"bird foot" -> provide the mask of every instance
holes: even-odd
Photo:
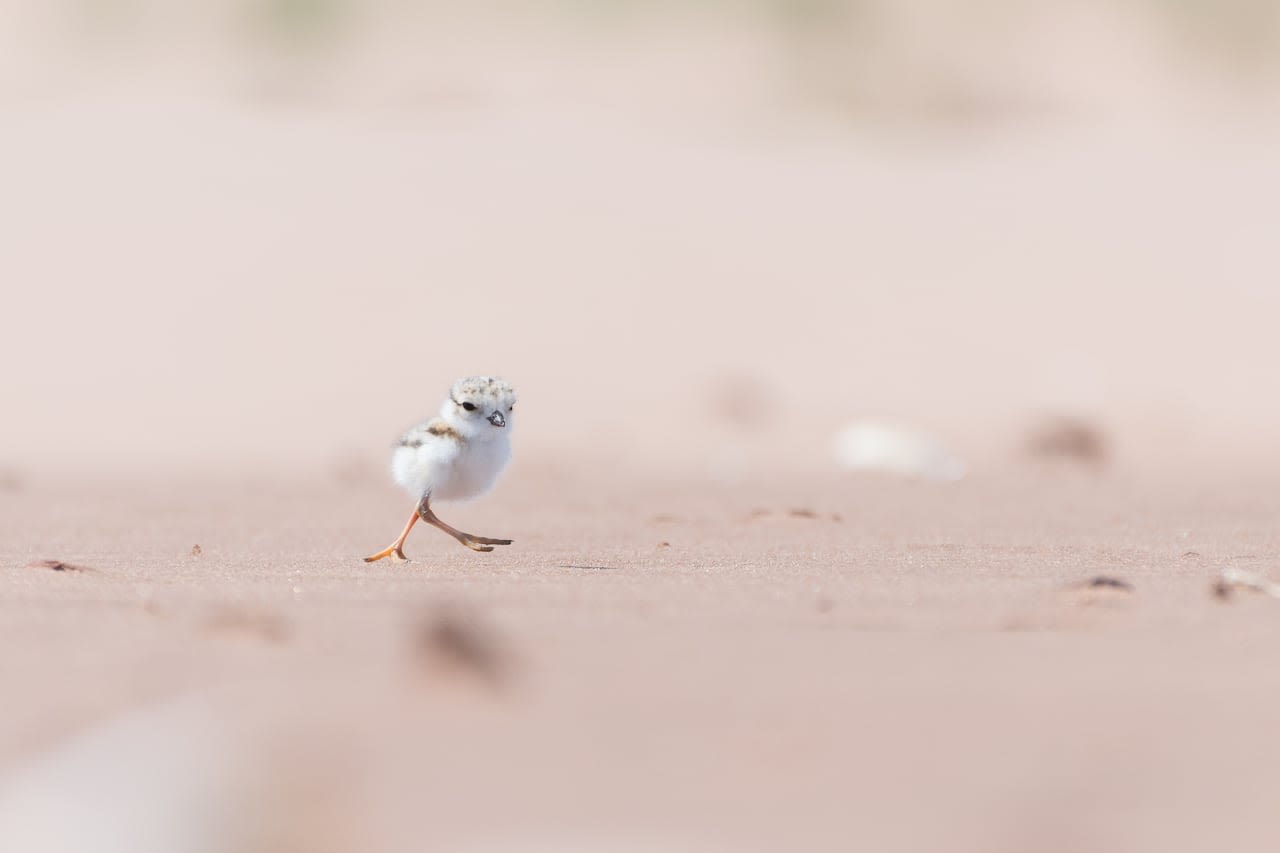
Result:
[[[495,545],[507,545],[511,544],[513,540],[497,539],[486,537],[476,536],[469,534],[463,534],[457,537],[460,542],[467,547],[473,550],[483,552],[489,552],[493,551]]]
[[[410,562],[400,547],[392,546],[386,549],[364,558],[364,562],[369,563],[377,561],[386,558],[390,558],[392,562],[399,563]]]
[[[508,545],[512,544],[513,540],[507,539],[500,539],[476,536],[472,536],[471,539],[479,543],[487,545]]]

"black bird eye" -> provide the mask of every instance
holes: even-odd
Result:
[[[515,404],[513,402],[508,408],[508,412],[513,411],[514,407]]]
[[[469,402],[464,402],[461,404],[465,411],[474,411],[477,407],[473,403]]]

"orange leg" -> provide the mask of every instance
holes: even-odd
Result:
[[[477,536],[460,531],[439,519],[429,507],[429,496],[424,496],[418,505],[417,512],[423,521],[434,526],[448,534],[467,547],[475,551],[488,552],[494,550],[493,545],[510,545],[512,540],[505,539],[496,539]]]
[[[403,546],[408,535],[419,517],[418,511],[416,509],[399,536],[393,544],[387,548],[374,554],[364,558],[364,562],[372,562],[389,557],[395,562],[407,562],[408,558],[403,554]]]

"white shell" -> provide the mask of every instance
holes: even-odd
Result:
[[[903,476],[943,481],[957,481],[967,473],[967,463],[948,452],[939,442],[924,434],[896,425],[865,421],[850,423],[836,434],[833,448],[838,463],[851,470],[887,472]]]

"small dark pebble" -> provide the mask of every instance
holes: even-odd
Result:
[[[192,557],[198,557],[202,555],[202,547],[198,544],[193,545],[190,553]]]

